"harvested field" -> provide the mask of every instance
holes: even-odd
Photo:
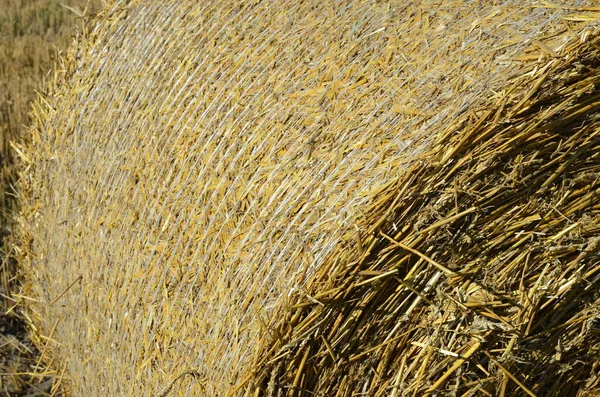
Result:
[[[498,4],[458,1],[352,1],[176,2],[132,1],[111,3],[67,55],[61,69],[34,105],[33,124],[19,150],[22,163],[18,249],[27,279],[28,312],[38,345],[65,368],[65,379],[73,395],[372,395],[592,395],[597,392],[598,338],[600,124],[598,120],[600,65],[599,7],[506,1]]]

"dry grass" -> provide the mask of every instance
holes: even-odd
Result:
[[[28,116],[31,101],[35,98],[35,90],[43,90],[44,80],[50,71],[60,51],[66,50],[75,26],[82,24],[74,13],[64,8],[58,1],[40,0],[30,1],[0,0],[0,242],[1,261],[0,266],[0,350],[0,396],[41,395],[55,394],[56,390],[52,386],[52,379],[39,361],[39,354],[36,347],[30,342],[25,325],[26,319],[20,309],[19,303],[23,299],[19,293],[21,285],[17,275],[17,263],[9,252],[11,244],[12,217],[16,207],[14,196],[14,186],[16,174],[13,151],[9,142],[21,139],[24,126],[30,122]],[[88,10],[98,6],[99,2],[94,2]],[[85,1],[74,2],[83,6]]]
[[[584,148],[595,152],[597,121],[585,107],[595,94],[585,68],[596,68],[592,37],[598,29],[594,10],[525,6],[515,0],[499,4],[451,1],[351,1],[181,2],[136,1],[112,4],[68,55],[44,95],[35,102],[34,122],[22,150],[20,258],[27,272],[30,315],[37,331],[37,343],[65,363],[65,379],[75,395],[223,395],[239,393],[284,395],[419,394],[453,384],[457,392],[484,393],[541,390],[576,390],[596,356],[580,357],[584,364],[571,363],[572,354],[582,354],[582,345],[594,346],[593,299],[565,307],[563,297],[578,297],[593,280],[596,207],[587,200],[595,190],[596,157],[586,160]],[[565,372],[556,387],[543,382],[535,343],[547,335],[568,365],[544,364],[550,373]],[[562,331],[582,337],[571,346],[556,337]],[[557,287],[546,284],[556,276]]]

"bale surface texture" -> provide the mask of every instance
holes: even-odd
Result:
[[[442,1],[280,1],[180,2],[133,1],[111,3],[69,54],[46,95],[37,101],[29,141],[23,149],[21,250],[32,302],[29,312],[44,348],[63,363],[73,395],[353,395],[419,395],[428,391],[557,393],[595,387],[591,376],[597,356],[598,180],[598,62],[595,7],[560,7],[549,3]],[[551,356],[538,343],[554,336]]]

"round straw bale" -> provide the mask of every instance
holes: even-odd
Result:
[[[522,6],[522,2],[432,1],[136,1],[111,3],[75,44],[43,96],[35,103],[30,138],[22,150],[20,251],[31,301],[28,310],[41,347],[64,366],[65,381],[74,395],[353,395],[413,395],[436,391],[461,393],[583,390],[598,352],[583,357],[582,345],[598,346],[596,317],[598,208],[598,120],[590,115],[598,106],[594,7]],[[541,375],[547,369],[564,375],[559,384]],[[552,347],[535,345],[551,337]]]

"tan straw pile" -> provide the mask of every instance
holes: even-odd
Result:
[[[21,260],[28,280],[29,312],[43,352],[55,362],[75,396],[204,395],[396,396],[435,393],[462,395],[565,395],[599,387],[595,377],[598,354],[598,216],[600,124],[596,115],[599,106],[598,7],[561,7],[548,3],[452,1],[134,1],[111,3],[69,53],[45,95],[37,101],[29,139],[20,149],[24,169],[21,187]]]

